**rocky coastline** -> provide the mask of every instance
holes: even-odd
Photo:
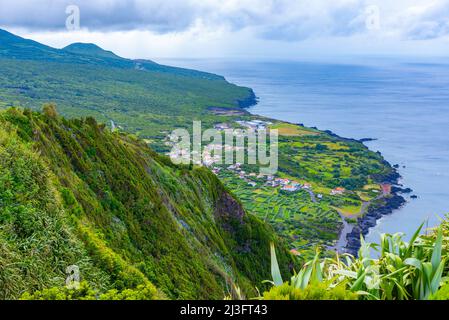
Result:
[[[364,216],[360,217],[350,233],[346,237],[346,245],[343,251],[356,257],[361,246],[361,236],[365,237],[369,233],[370,229],[376,226],[379,219],[383,217],[391,214],[396,210],[402,207],[406,202],[405,198],[400,194],[407,193],[411,189],[402,189],[398,182],[401,177],[397,171],[393,168],[393,172],[389,175],[384,177],[383,182],[384,183],[392,185],[392,189],[391,194],[378,200],[371,204]]]
[[[238,107],[244,109],[246,109],[258,104],[258,99],[253,89],[249,89],[249,93],[248,96],[243,99],[239,100],[237,100]]]
[[[392,214],[396,210],[402,207],[406,201],[401,195],[395,194],[390,198],[382,199],[383,203],[379,205],[374,204],[374,205],[370,207],[365,215],[357,220],[357,224],[353,228],[352,232],[347,235],[347,243],[344,249],[345,252],[350,254],[356,256],[358,255],[358,251],[361,246],[361,236],[365,237],[369,233],[370,229],[376,226],[378,220],[384,216]]]

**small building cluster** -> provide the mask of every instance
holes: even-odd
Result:
[[[274,178],[274,176],[267,176],[267,181],[265,185],[270,186],[274,188],[279,187],[281,187],[281,190],[289,192],[295,192],[300,190],[301,189],[311,189],[311,185],[307,183],[301,184],[299,182],[287,179],[281,178]]]
[[[383,194],[386,195],[387,195],[391,194],[392,190],[392,185],[390,184],[381,184],[381,189]]]
[[[253,120],[249,121],[237,121],[235,122],[242,126],[255,131],[266,130],[267,130],[267,127],[273,123],[269,122],[268,122],[260,120]]]
[[[226,129],[231,129],[231,126],[229,124],[225,123],[220,123],[215,125],[214,124],[214,129],[218,130],[219,131],[228,130]]]
[[[223,147],[222,145],[216,144],[211,144],[204,148],[202,156],[202,165],[207,166],[205,167],[210,167],[217,163],[221,163],[222,161],[222,156],[219,152],[217,155],[215,151],[220,151]],[[212,156],[212,152],[214,153]]]
[[[346,191],[346,189],[341,187],[340,187],[333,189],[330,194],[333,196],[337,195],[341,195],[345,193]]]

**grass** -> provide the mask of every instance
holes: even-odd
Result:
[[[357,206],[347,206],[339,208],[337,209],[346,217],[354,217],[359,215],[362,207],[363,206],[359,205]]]
[[[293,124],[285,123],[281,122],[270,126],[270,129],[274,129],[278,130],[279,135],[286,136],[297,136],[312,135],[316,135],[320,134],[319,132],[303,127]]]
[[[370,194],[365,192],[358,191],[357,194],[361,200],[367,202],[373,200],[374,197]]]
[[[364,190],[368,190],[366,191],[373,190],[379,190],[380,192],[381,188],[379,184],[368,184],[364,186],[363,189]]]

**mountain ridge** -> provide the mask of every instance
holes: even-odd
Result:
[[[119,59],[123,59],[124,58],[120,57],[112,52],[113,51],[108,51],[104,49],[93,43],[87,43],[75,42],[61,49],[62,50],[67,52],[78,53],[92,55],[102,56],[106,57]]]
[[[85,44],[75,43],[63,49],[57,49],[2,31],[0,37],[0,108],[19,106],[38,110],[44,104],[50,102],[56,103],[61,114],[67,117],[91,116],[106,124],[112,121],[126,130],[146,139],[160,139],[163,132],[191,123],[193,117],[200,118],[207,122],[212,121],[213,117],[208,107],[238,108],[256,103],[253,90],[228,83],[224,77],[205,72],[162,65],[150,60],[140,59],[133,60],[120,57],[94,44]]]
[[[220,80],[225,78],[214,74],[188,69],[174,67],[161,65],[150,60],[140,59],[136,60],[124,58],[117,55],[111,51],[106,50],[95,44],[91,43],[83,43],[75,42],[61,49],[54,48],[32,40],[21,37],[3,29],[0,29],[0,57],[11,58],[19,60],[27,60],[56,62],[76,64],[82,64],[101,65],[126,69],[131,69],[143,71],[152,71],[190,76],[213,80]]]

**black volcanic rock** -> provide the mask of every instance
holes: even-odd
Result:
[[[392,192],[394,193],[398,193],[409,194],[413,192],[414,191],[410,188],[401,188],[397,186],[393,186],[392,188]]]
[[[363,217],[359,218],[357,222],[357,226],[353,229],[351,233],[347,235],[347,245],[345,249],[346,252],[355,256],[357,256],[361,244],[360,237],[361,235],[365,236],[369,233],[370,229],[376,226],[379,219],[386,215],[390,214],[395,210],[401,207],[406,203],[405,199],[401,196],[394,193],[391,197],[385,198],[382,203],[375,206],[371,206]]]
[[[379,140],[375,138],[363,138],[358,140],[358,141],[362,143],[365,142],[369,142]]]
[[[258,103],[258,99],[253,90],[251,88],[249,94],[245,99],[239,100],[237,102],[240,108],[248,108],[257,104]]]

